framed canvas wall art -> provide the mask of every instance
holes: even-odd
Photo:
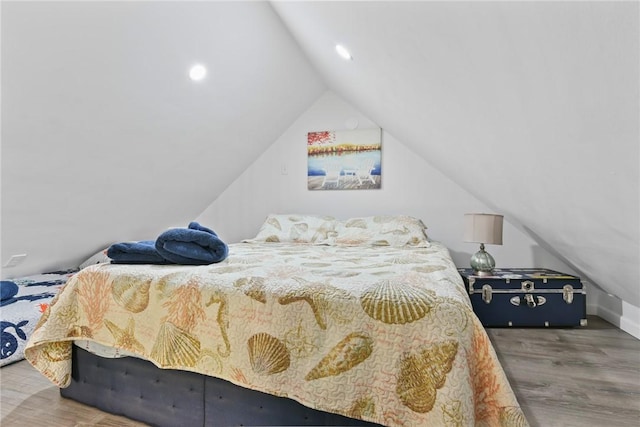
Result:
[[[345,190],[380,189],[382,180],[381,167],[381,128],[363,129],[337,131],[327,131],[309,132],[307,136],[308,168],[307,177],[309,190]]]

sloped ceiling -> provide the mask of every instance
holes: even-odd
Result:
[[[640,306],[639,135],[639,2],[273,2],[273,6],[329,87],[463,187],[530,234],[542,246],[554,252],[594,284],[636,306]],[[337,42],[347,46],[353,56],[353,61],[339,62],[333,49]]]
[[[13,254],[29,254],[24,264],[2,273],[14,275],[77,265],[87,254],[115,241],[153,239],[167,227],[184,226],[208,205],[306,109],[327,89],[268,2],[8,2],[2,1],[2,263]],[[203,82],[194,83],[187,78],[189,68],[195,61],[207,65],[209,74]]]
[[[15,253],[30,253],[26,264],[8,272],[13,275],[75,264],[91,249],[96,250],[116,240],[152,238],[168,226],[182,226],[206,207],[328,87],[475,196],[600,287],[640,308],[638,71],[639,49],[638,2],[79,2],[1,2],[2,35],[2,260]],[[209,66],[209,78],[197,85],[185,78],[188,66],[196,60]],[[352,50],[354,61],[342,62],[333,52],[338,41]]]

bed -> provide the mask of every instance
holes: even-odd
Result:
[[[298,405],[330,418],[311,418],[311,423],[347,424],[343,420],[392,426],[437,425],[488,425],[521,426],[528,425],[483,328],[473,312],[461,279],[445,245],[427,239],[422,222],[406,216],[353,218],[342,222],[329,217],[269,215],[255,239],[229,245],[229,256],[222,262],[205,266],[100,264],[85,268],[70,279],[42,316],[24,352],[30,363],[59,387],[77,390],[62,394],[155,425],[185,425],[179,417],[194,416],[188,425],[229,425],[219,410],[248,416],[232,422],[241,424],[284,425],[270,416],[294,415]],[[209,405],[224,398],[218,387],[232,387],[234,409],[212,409]],[[244,391],[275,399],[259,406],[279,408],[254,415],[255,402],[263,397],[245,397]],[[96,382],[85,386],[83,364],[91,365]],[[151,408],[170,408],[169,414],[158,419]],[[145,388],[139,384],[163,385],[164,389]],[[133,386],[136,399],[124,398]],[[102,396],[95,402],[88,401],[88,394]],[[188,378],[180,389],[179,378]],[[330,414],[347,417],[332,420]]]

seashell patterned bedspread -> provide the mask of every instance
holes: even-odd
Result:
[[[183,369],[222,378],[241,386],[294,399],[310,407],[391,426],[448,425],[523,426],[527,424],[486,333],[472,311],[465,289],[446,247],[434,241],[429,248],[355,247],[270,243],[240,243],[230,245],[229,257],[222,263],[204,266],[103,264],[88,267],[72,277],[42,317],[25,350],[27,360],[54,383],[62,388],[70,384],[72,340],[85,339],[134,353],[164,368]]]

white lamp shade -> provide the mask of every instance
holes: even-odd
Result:
[[[464,241],[488,244],[502,245],[503,225],[503,215],[473,213],[464,215]]]

